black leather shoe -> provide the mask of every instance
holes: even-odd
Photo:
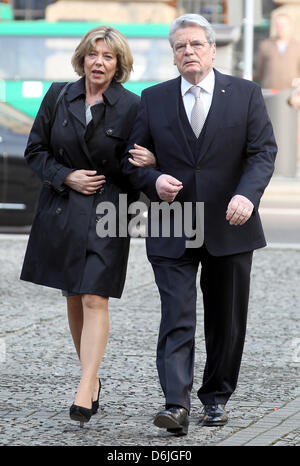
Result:
[[[155,417],[154,421],[154,425],[160,428],[166,428],[168,432],[172,433],[177,436],[187,435],[188,431],[189,419],[188,411],[182,407],[171,407],[167,409],[158,413]]]
[[[70,408],[70,417],[72,420],[79,421],[80,423],[80,427],[83,427],[84,423],[88,422],[90,419],[92,415],[92,409],[90,409],[80,406],[73,404]]]
[[[225,405],[217,404],[215,405],[204,405],[204,416],[202,420],[202,425],[207,426],[220,426],[225,425],[228,421],[228,416],[225,409]]]

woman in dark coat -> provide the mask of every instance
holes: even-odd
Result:
[[[80,422],[81,427],[97,411],[101,383],[98,377],[98,371],[105,349],[109,333],[108,297],[120,298],[123,290],[129,249],[129,237],[98,237],[96,227],[100,217],[96,213],[96,206],[103,201],[110,201],[118,210],[119,194],[128,194],[128,202],[136,199],[136,193],[130,192],[119,168],[119,158],[124,151],[139,105],[139,97],[125,89],[120,83],[128,80],[132,66],[132,55],[126,39],[119,31],[107,26],[101,26],[88,31],[76,49],[72,59],[73,68],[82,78],[64,88],[65,83],[54,83],[45,96],[32,128],[25,153],[26,160],[43,182],[37,211],[32,227],[20,279],[38,284],[61,289],[67,298],[68,320],[75,347],[81,363],[82,375],[74,403],[69,410],[71,418]],[[154,155],[146,149],[139,146],[132,152],[137,164],[155,165]]]

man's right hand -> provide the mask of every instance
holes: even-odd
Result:
[[[182,183],[180,181],[173,177],[169,175],[163,174],[158,177],[156,181],[156,188],[159,198],[164,201],[171,202],[173,201],[178,193],[183,187]]]
[[[64,183],[71,188],[83,194],[90,195],[95,193],[105,182],[105,175],[97,175],[97,171],[91,170],[86,170],[82,169],[80,170],[76,170],[72,172],[65,178]]]

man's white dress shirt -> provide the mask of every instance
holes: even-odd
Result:
[[[205,119],[207,116],[211,105],[215,83],[215,75],[213,69],[209,73],[201,82],[197,84],[201,89],[201,99],[203,103],[205,115]],[[195,102],[195,98],[193,94],[189,92],[190,88],[195,86],[189,82],[181,75],[181,91],[184,105],[189,122],[191,122],[191,113]]]

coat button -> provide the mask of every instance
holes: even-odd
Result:
[[[111,129],[107,129],[106,132],[107,135],[111,135],[113,133],[113,129],[109,128]]]
[[[59,148],[58,152],[60,156],[63,156],[64,152],[64,149],[63,148]]]
[[[64,127],[68,125],[68,120],[64,120],[62,124]]]
[[[57,215],[61,214],[62,210],[61,206],[60,208],[59,206],[56,210],[56,214],[59,214]]]
[[[105,159],[103,160],[102,161],[102,166],[105,166],[107,162],[107,160]]]

